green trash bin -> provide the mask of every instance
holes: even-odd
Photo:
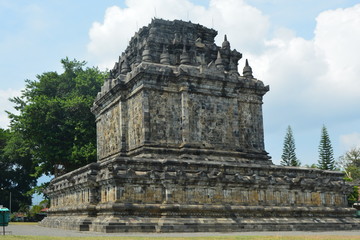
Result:
[[[353,206],[357,211],[356,212],[355,217],[360,218],[360,201],[358,201],[354,203]]]
[[[10,212],[8,208],[0,208],[0,226],[8,226],[8,224],[10,220]]]
[[[3,230],[3,235],[5,235],[5,226],[8,226],[8,224],[10,220],[10,212],[8,208],[6,208],[0,207],[0,226],[2,226]]]

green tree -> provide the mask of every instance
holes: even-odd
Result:
[[[349,150],[343,155],[339,157],[336,163],[339,168],[345,172],[347,178],[351,180],[355,180],[360,179],[360,147],[354,147]]]
[[[90,68],[85,68],[86,63],[66,58],[61,60],[64,71],[61,75],[56,72],[46,72],[37,76],[37,80],[26,80],[26,86],[20,97],[11,98],[11,101],[15,103],[15,108],[19,113],[8,113],[11,120],[11,129],[18,134],[22,138],[23,144],[31,154],[31,161],[35,167],[35,172],[34,176],[39,177],[43,174],[57,176],[63,173],[73,170],[96,160],[96,138],[95,119],[90,110],[95,97],[99,91],[104,80],[107,74],[94,67]]]
[[[321,138],[319,146],[319,151],[318,168],[324,170],[335,170],[335,162],[333,154],[333,151],[329,135],[326,127],[323,125],[321,133]]]
[[[283,153],[281,157],[282,158],[281,163],[281,165],[286,166],[300,166],[300,161],[297,159],[295,149],[296,151],[295,145],[295,141],[294,139],[292,130],[290,126],[288,126],[287,129],[284,141],[283,149]]]
[[[31,207],[28,212],[28,217],[33,218],[33,220],[36,216],[36,214],[39,214],[43,208],[41,207],[43,206],[38,205],[35,205],[31,206]]]
[[[351,208],[353,204],[358,201],[359,197],[359,187],[357,186],[353,186],[353,190],[351,194],[349,194],[347,200],[348,198],[348,204]]]
[[[318,168],[318,166],[317,165],[313,163],[314,164],[309,165],[311,164],[305,164],[305,166],[303,167],[310,168]]]
[[[28,192],[36,185],[36,179],[30,175],[34,170],[29,152],[24,147],[21,138],[15,133],[8,130],[0,129],[0,176],[1,174],[0,183],[0,204],[10,207],[12,211],[17,211],[21,205],[31,205],[31,195],[25,194]]]

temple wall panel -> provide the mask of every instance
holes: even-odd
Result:
[[[237,112],[236,101],[231,98],[219,97],[208,95],[189,93],[189,100],[188,104],[190,137],[189,142],[195,144],[204,143],[209,144],[204,146],[205,147],[215,146],[233,150],[239,148],[238,131],[236,120],[238,116]]]
[[[127,114],[128,124],[127,128],[128,130],[128,149],[131,150],[139,147],[143,145],[144,139],[144,134],[142,130],[144,129],[144,112],[142,98],[143,98],[142,93],[140,93],[133,96],[127,100],[128,110]]]
[[[121,146],[120,119],[120,110],[118,104],[114,104],[105,111],[97,121],[96,128],[97,126],[97,148],[98,158],[101,159],[105,158],[120,151]]]
[[[312,204],[316,205],[314,206],[319,206],[321,205],[321,201],[320,194],[319,192],[312,192],[311,194],[311,198]]]
[[[178,93],[174,93],[163,91],[149,91],[148,98],[149,98],[150,130],[150,142],[155,142],[159,145],[177,145],[181,143],[181,95]]]
[[[238,105],[239,119],[238,117],[239,135],[239,139],[242,146],[249,149],[264,150],[263,132],[262,111],[261,103],[256,103],[252,102],[252,97],[246,101],[239,101]]]
[[[177,203],[181,203],[185,202],[186,195],[183,187],[181,186],[177,186],[174,190],[173,188],[172,195],[172,202]],[[208,199],[207,197],[206,199]]]
[[[155,183],[146,185],[134,183],[121,185],[105,184],[100,187],[99,194],[99,201],[102,203],[110,202],[133,203],[163,203],[204,204],[232,204],[248,206],[258,206],[256,205],[268,206],[342,206],[346,205],[346,200],[341,193],[337,193],[329,191],[319,192],[304,191],[299,189],[290,190],[286,188],[270,188],[266,189],[256,188],[251,189],[242,187],[238,187],[219,185],[209,186],[200,184],[184,186],[174,184],[168,185],[157,184]],[[67,206],[73,206],[91,203],[92,194],[97,194],[89,187],[85,187],[76,191],[69,191],[52,197],[51,206],[55,208]]]

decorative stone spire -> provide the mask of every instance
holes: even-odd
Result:
[[[218,51],[217,56],[217,58],[215,62],[215,66],[220,69],[224,69],[224,67],[220,52],[221,51]]]
[[[174,38],[172,43],[175,45],[181,43],[181,38],[179,34],[180,33],[175,33]]]
[[[134,66],[137,66],[141,63],[142,59],[141,54],[140,56],[139,50],[137,50],[137,54],[135,58]]]
[[[113,68],[110,72],[110,76],[111,78],[115,78],[116,75],[119,71],[119,66],[118,62],[115,62],[115,64]]]
[[[244,66],[243,72],[243,76],[247,78],[253,78],[252,72],[252,68],[249,66],[248,61],[246,58],[245,68]]]
[[[125,74],[131,70],[128,64],[127,58],[125,57],[121,65],[120,73],[123,74]]]
[[[232,57],[230,57],[229,66],[229,71],[232,72],[236,72],[236,73],[238,72],[237,63],[235,63]]]
[[[156,36],[157,28],[154,26],[150,28],[149,33],[149,37],[151,38],[155,38]]]
[[[145,46],[145,48],[142,54],[142,61],[147,62],[152,62],[152,59],[149,46],[147,43]]]
[[[170,65],[170,56],[168,52],[167,48],[164,44],[163,49],[163,51],[161,55],[160,56],[160,62],[161,64]]]
[[[228,40],[227,42],[227,35],[225,34],[223,43],[222,44],[222,49],[230,50],[230,44]]]
[[[190,59],[188,53],[187,53],[185,44],[184,43],[183,51],[180,57],[180,64],[190,64]]]
[[[119,56],[118,61],[115,65],[114,67],[116,67],[117,71],[117,73],[120,73],[121,71],[121,63],[123,59],[122,60],[122,56]]]

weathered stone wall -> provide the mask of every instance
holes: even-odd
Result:
[[[280,189],[272,188],[265,190],[230,188],[224,188],[221,186],[212,187],[204,186],[192,186],[182,187],[175,185],[169,185],[169,189],[159,186],[156,187],[151,185],[145,187],[142,185],[126,185],[125,187],[121,186],[104,187],[102,190],[102,202],[140,203],[162,203],[166,200],[166,203],[197,204],[237,204],[247,206],[256,206],[260,205],[265,206],[309,206],[313,207],[318,206],[325,206],[329,207],[338,206],[343,206],[345,202],[343,195],[339,193],[326,193],[295,190]],[[165,197],[166,193],[168,197]]]
[[[123,83],[111,84],[113,89],[119,88],[124,90],[116,92],[109,89],[105,101],[98,104],[96,109],[98,132],[98,148],[100,161],[116,154],[131,155],[143,153],[152,147],[158,156],[169,151],[193,154],[190,150],[210,150],[219,155],[223,155],[226,150],[229,154],[238,155],[252,153],[262,155],[256,158],[260,161],[268,158],[264,148],[262,113],[262,96],[268,89],[258,80],[248,80],[235,75],[228,76],[226,81],[222,78],[217,69],[211,68],[202,69],[190,66],[168,67],[166,71],[162,73],[164,66],[142,63],[134,69],[133,75],[127,75]],[[110,103],[110,99],[118,99]],[[188,153],[184,148],[190,149]]]
[[[160,185],[127,184],[125,185],[114,185],[110,186],[106,185],[101,188],[101,199],[100,203],[114,202],[121,203],[156,204],[162,203],[171,204],[180,203],[184,205],[189,204],[217,204],[221,205],[226,204],[231,204],[243,206],[256,206],[260,205],[265,206],[298,206],[315,207],[319,206],[332,207],[346,206],[347,202],[342,193],[334,192],[316,192],[273,188],[265,189],[252,189],[218,186],[200,186],[196,185],[190,186],[180,186],[172,184],[168,184],[167,188]],[[76,199],[72,196],[67,196],[61,195],[60,199],[65,197],[70,205],[76,203],[86,203],[78,197]],[[64,206],[69,205],[65,203]]]
[[[83,206],[88,203],[103,203],[114,202],[118,203],[171,204],[180,203],[184,205],[199,204],[230,204],[238,206],[274,206],[315,207],[319,206],[328,207],[346,207],[347,203],[346,194],[350,191],[344,183],[341,173],[325,171],[314,169],[300,169],[287,167],[254,165],[250,166],[236,166],[229,164],[224,165],[219,162],[214,162],[210,166],[200,163],[195,160],[177,160],[157,161],[139,158],[135,161],[130,159],[123,161],[116,160],[92,166],[93,170],[88,169],[82,174],[73,173],[65,176],[52,183],[53,188],[50,194],[52,201],[52,208]]]
[[[256,150],[260,149],[265,150],[264,141],[263,142],[264,136],[262,110],[262,104],[261,99],[255,99],[251,101],[253,99],[247,100],[243,100],[241,99],[238,103],[238,107],[239,119],[238,123],[240,134],[240,138],[241,146],[246,149],[251,149]]]
[[[230,149],[234,150],[239,148],[239,133],[237,121],[239,121],[238,116],[236,99],[223,97],[217,97],[209,95],[204,95],[192,93],[189,93],[188,102],[190,137],[189,142],[192,143],[202,145],[209,148],[214,147],[225,149]]]
[[[97,148],[98,158],[101,159],[112,155],[119,152],[121,148],[121,134],[122,136],[120,125],[120,109],[118,104],[114,104],[103,112],[100,118],[98,118],[96,126],[97,126]]]
[[[149,99],[149,108],[150,142],[161,146],[168,147],[178,147],[182,143],[182,139],[181,128],[182,128],[181,115],[182,108],[181,107],[181,94],[177,92],[163,91],[155,90],[151,90],[148,95]]]
[[[48,193],[52,203],[48,216],[41,224],[45,226],[81,230],[88,230],[110,232],[133,231],[167,232],[188,231],[239,231],[264,230],[268,231],[283,230],[311,230],[356,229],[360,222],[348,217],[354,213],[354,209],[346,208],[347,202],[346,196],[350,190],[343,180],[341,172],[337,172],[257,164],[243,165],[219,162],[205,164],[194,159],[181,160],[177,159],[157,160],[146,158],[125,158],[114,159],[90,165],[58,178],[52,181],[52,188]]]
[[[127,148],[129,151],[138,148],[144,144],[145,138],[144,113],[143,98],[143,94],[142,92],[134,95],[130,98],[128,100],[126,103],[128,111],[126,112],[127,116],[126,118],[128,122],[127,127],[128,125]]]

